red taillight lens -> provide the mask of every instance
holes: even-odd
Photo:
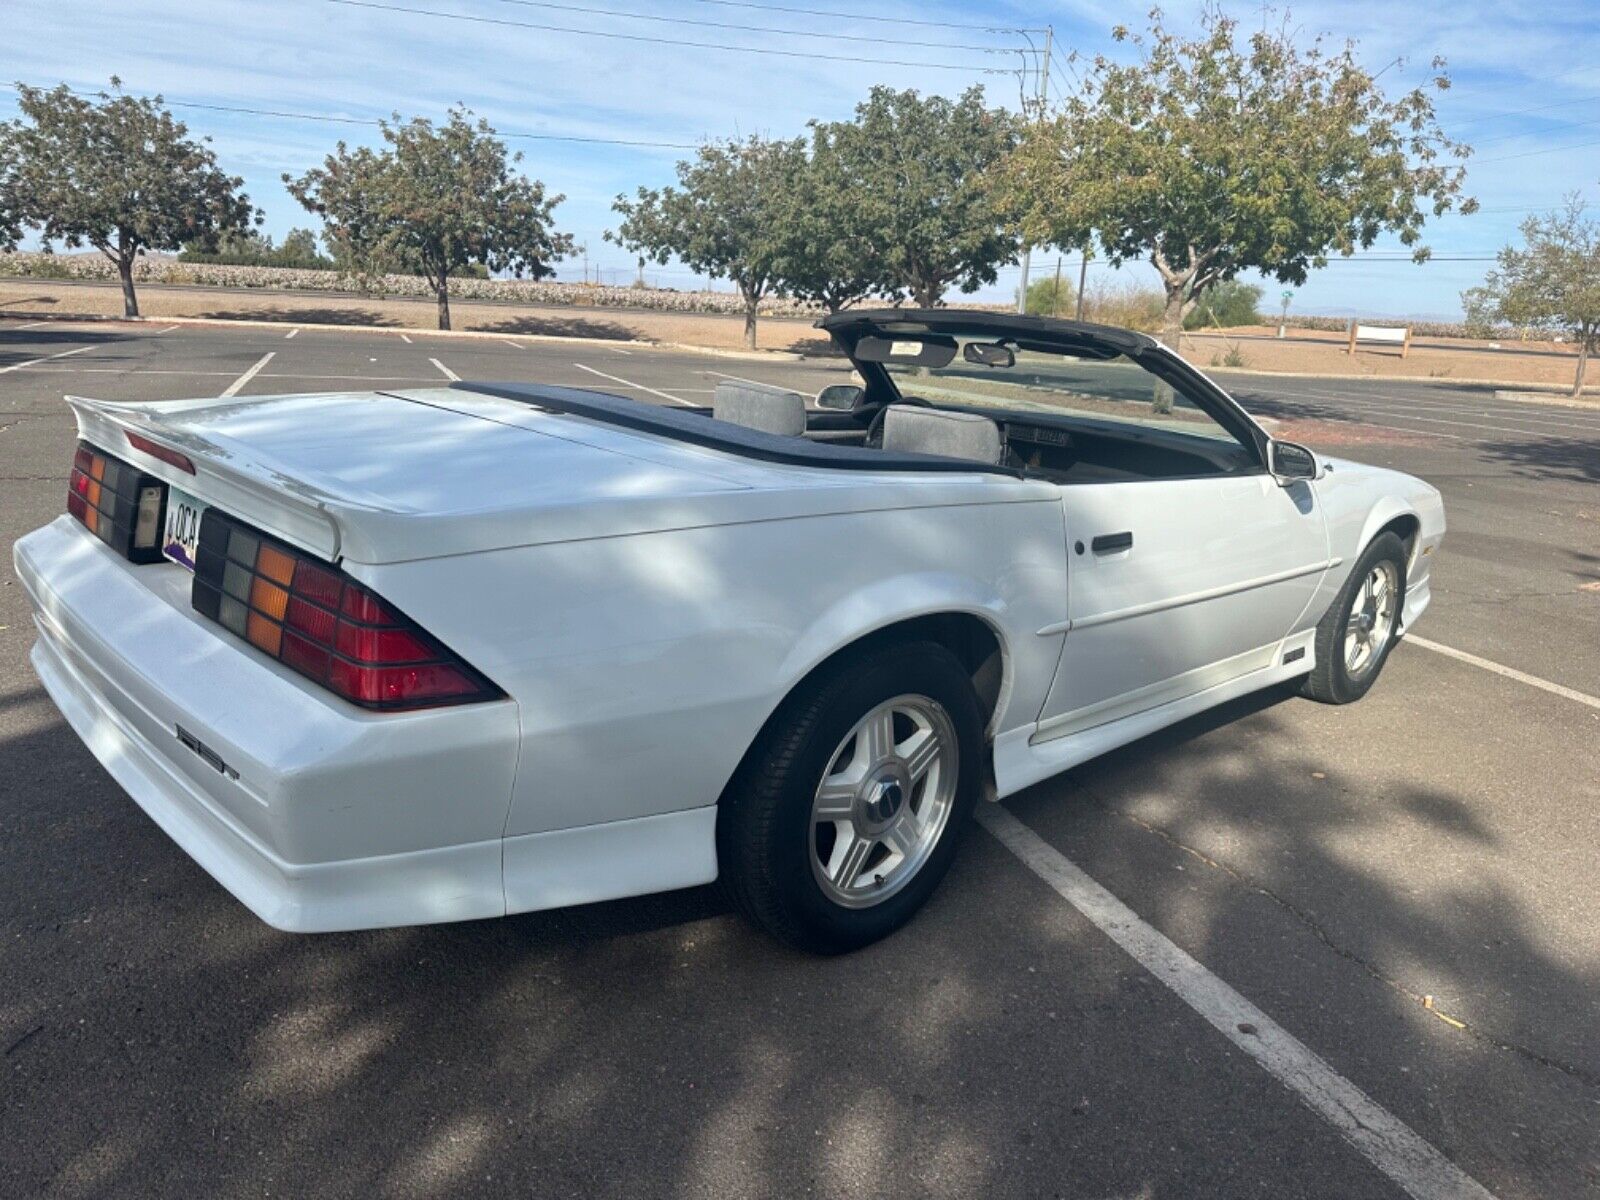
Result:
[[[193,607],[285,665],[352,702],[365,707],[391,711],[499,698],[504,693],[419,627],[351,578],[211,508],[202,517],[192,598]]]
[[[134,562],[151,562],[160,560],[159,534],[165,494],[163,483],[81,441],[75,452],[67,500],[68,512],[110,547]]]

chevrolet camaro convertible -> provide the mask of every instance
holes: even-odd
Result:
[[[288,931],[328,931],[481,918],[722,881],[745,914],[793,945],[829,953],[867,944],[908,920],[944,876],[980,796],[998,799],[1229,698],[1294,679],[1320,702],[1358,700],[1429,599],[1429,566],[1445,529],[1439,492],[1414,477],[1319,455],[1274,437],[1211,381],[1144,335],[1095,325],[957,310],[847,312],[822,321],[861,383],[828,387],[810,405],[796,392],[735,382],[719,386],[710,409],[674,408],[559,386],[479,384],[380,392],[132,403],[70,399],[80,428],[64,516],[17,542],[14,563],[36,613],[35,669],[68,721],[113,777],[180,846],[263,920]]]

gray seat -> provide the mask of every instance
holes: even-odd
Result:
[[[713,418],[770,434],[789,436],[803,435],[806,429],[805,401],[799,393],[774,386],[736,381],[723,381],[716,386],[713,396]]]
[[[970,460],[987,464],[997,464],[1001,461],[1002,446],[999,426],[993,420],[976,414],[897,404],[885,409],[882,435],[883,450],[926,454]]]

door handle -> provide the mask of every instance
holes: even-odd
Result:
[[[1099,535],[1093,538],[1091,544],[1092,550],[1097,553],[1107,553],[1131,548],[1133,544],[1133,534],[1130,530],[1116,533]]]

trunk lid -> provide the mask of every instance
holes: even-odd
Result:
[[[343,393],[238,399],[116,403],[68,397],[85,439],[180,488],[323,558],[385,562],[649,528],[653,506],[666,521],[676,501],[748,487],[735,464],[723,471],[711,456],[579,420],[519,408],[503,415],[462,411],[450,392],[440,389],[406,394]],[[187,456],[196,467],[193,475],[131,447],[126,431],[142,434]]]

